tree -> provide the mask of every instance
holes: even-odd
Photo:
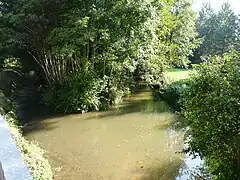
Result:
[[[197,48],[199,44],[199,40],[196,38],[197,34],[195,25],[196,21],[196,14],[193,12],[192,7],[192,1],[190,0],[176,0],[174,3],[172,10],[173,18],[172,20],[173,26],[170,36],[169,40],[175,54],[172,58],[173,58],[172,61],[174,65],[183,65],[187,68],[187,63],[189,63],[189,57],[193,55],[193,50]]]
[[[197,45],[194,21],[195,16],[191,8],[191,1],[187,0],[167,0],[155,1],[143,0],[139,1],[129,0],[100,0],[71,0],[70,2],[65,0],[15,0],[9,1],[3,0],[0,5],[1,13],[0,22],[2,26],[1,30],[7,29],[8,34],[1,37],[3,44],[0,51],[2,57],[4,51],[6,56],[12,56],[21,61],[23,67],[27,67],[30,62],[31,68],[35,69],[44,81],[45,90],[48,92],[46,98],[48,102],[52,102],[58,108],[61,103],[53,99],[62,99],[51,95],[58,90],[57,96],[62,96],[64,102],[60,109],[66,109],[67,104],[71,104],[70,112],[82,109],[82,104],[88,104],[93,109],[107,99],[109,104],[114,103],[118,96],[123,96],[126,89],[134,85],[136,78],[133,77],[140,72],[141,80],[147,82],[148,85],[156,84],[160,86],[163,82],[163,72],[166,66],[180,64],[184,64],[191,52]],[[69,97],[79,100],[75,105],[70,103]],[[74,83],[77,83],[82,81],[86,84],[86,86],[80,85],[74,87]],[[100,91],[96,91],[89,93],[94,85]],[[75,94],[63,95],[67,91]],[[75,91],[66,90],[64,87],[71,89],[75,89]],[[87,78],[89,82],[85,82],[83,78]],[[79,96],[79,91],[85,92]],[[15,52],[8,52],[11,48]]]
[[[239,51],[239,39],[240,35],[238,30],[240,24],[238,15],[235,15],[229,3],[224,3],[221,8],[218,12],[214,12],[213,8],[209,4],[205,4],[199,13],[197,21],[197,31],[199,36],[202,40],[201,46],[197,50],[196,54],[196,58],[200,58],[198,56],[221,55],[233,49]]]

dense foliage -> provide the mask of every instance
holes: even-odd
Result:
[[[156,84],[160,86],[163,82],[162,73],[167,65],[186,64],[187,58],[197,46],[195,26],[195,15],[191,7],[191,0],[162,0],[158,1],[146,0],[137,1],[133,0],[73,0],[69,1],[65,0],[1,0],[0,7],[0,49],[1,65],[7,57],[18,59],[24,73],[33,70],[37,73],[39,84],[43,85],[42,93],[44,101],[55,109],[62,112],[70,112],[96,110],[106,107],[117,102],[136,85],[139,81],[143,81],[150,85]]]
[[[189,84],[183,93],[181,100],[184,107],[184,114],[188,127],[189,125],[188,140],[189,147],[186,151],[193,153],[198,153],[201,157],[205,158],[209,170],[213,176],[213,179],[222,180],[238,179],[240,176],[240,139],[239,132],[240,123],[239,119],[240,115],[240,98],[239,100],[240,76],[239,55],[232,53],[221,57],[215,56],[217,57],[210,58],[208,62],[200,65],[196,66],[195,71],[189,80]]]
[[[181,103],[180,105],[179,101],[183,92],[188,85],[188,79],[183,79],[181,80],[180,80],[168,83],[165,88],[164,88],[162,92],[160,92],[161,96],[170,106],[174,111],[180,112],[182,107],[181,108]]]

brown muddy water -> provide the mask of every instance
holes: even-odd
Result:
[[[115,106],[108,111],[102,112],[94,112],[83,114],[71,115],[47,119],[31,123],[27,128],[26,139],[37,141],[46,151],[46,156],[49,160],[53,168],[55,180],[167,180],[182,179],[178,174],[183,164],[184,160],[183,154],[177,153],[183,149],[183,133],[174,131],[172,127],[173,122],[177,120],[178,116],[170,112],[166,104],[161,101],[153,101],[150,92],[142,92],[126,99],[122,104]],[[185,175],[184,179],[188,179]]]

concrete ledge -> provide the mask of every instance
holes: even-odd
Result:
[[[0,160],[2,164],[3,169],[6,180],[32,180],[32,177],[31,177],[27,167],[25,165],[20,152],[17,148],[15,143],[12,138],[9,131],[7,124],[1,115],[0,116]]]

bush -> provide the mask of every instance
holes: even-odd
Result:
[[[185,109],[183,113],[189,126],[188,141],[189,147],[185,150],[191,153],[198,153],[203,158],[205,158],[208,169],[213,176],[213,179],[218,180],[227,180],[238,179],[240,176],[240,155],[239,151],[240,145],[239,131],[240,123],[239,119],[240,115],[240,75],[239,56],[233,53],[232,54],[228,54],[223,57],[216,57],[210,58],[209,62],[195,66],[196,73],[190,75],[189,84],[182,94],[181,101]]]
[[[83,72],[78,72],[72,75],[64,85],[55,87],[52,89],[46,89],[43,95],[44,99],[44,102],[48,105],[52,107],[57,111],[67,113],[71,113],[80,112],[82,113],[95,110],[105,109],[110,105],[118,103],[122,98],[125,94],[129,93],[129,89],[120,82],[116,82],[116,78],[111,78],[107,76],[100,78],[92,71],[81,71]]]
[[[61,86],[57,86],[52,89],[47,89],[45,93],[44,94],[44,101],[49,105],[55,108],[55,110],[62,112],[69,113],[81,111],[81,112],[85,112],[91,110],[96,110],[99,108],[100,104],[100,99],[99,92],[100,94],[105,85],[103,81],[101,81],[97,78],[94,77],[94,75],[86,72],[78,72],[71,76],[65,84]]]
[[[181,80],[173,82],[169,84],[168,84],[164,90],[164,91],[161,95],[164,100],[170,105],[170,107],[177,111],[179,111],[181,110],[181,106],[179,102],[180,97],[182,93],[187,86],[188,84],[188,80]]]

